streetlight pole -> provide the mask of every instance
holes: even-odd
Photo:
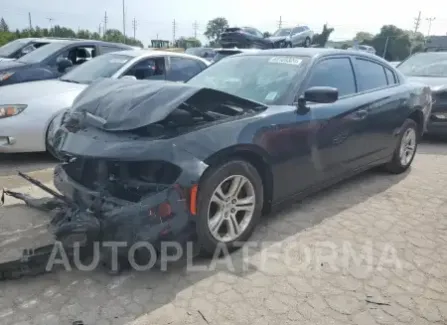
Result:
[[[125,19],[125,0],[122,1],[123,19],[123,31],[124,45],[126,42],[126,36]]]
[[[437,18],[435,17],[430,17],[425,19],[428,21],[428,26],[427,37],[431,36],[430,35],[432,24],[432,22]]]

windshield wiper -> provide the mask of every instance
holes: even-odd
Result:
[[[60,78],[61,81],[69,82],[71,83],[80,84],[80,82],[75,80],[70,79],[66,79]]]

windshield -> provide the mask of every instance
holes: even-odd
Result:
[[[28,44],[30,43],[29,41],[21,39],[20,39],[8,43],[0,47],[0,57],[7,58],[12,58],[13,54],[19,50],[23,48]]]
[[[70,71],[61,77],[60,80],[72,82],[85,84],[89,84],[94,81],[100,78],[109,78],[111,77],[128,62],[133,59],[133,57],[119,54],[115,53],[109,53],[97,57],[81,65]]]
[[[283,28],[285,29],[280,29],[276,31],[273,35],[274,36],[289,36],[291,32],[291,29],[287,28]]]
[[[44,60],[59,50],[63,48],[68,44],[64,42],[55,42],[50,44],[43,46],[20,58],[18,61],[24,63],[36,63],[40,62]]]
[[[429,53],[419,53],[412,56],[400,64],[397,68],[399,70],[406,76],[433,77],[447,77],[447,53],[437,52],[431,52]]]
[[[289,93],[290,87],[297,84],[297,80],[301,77],[307,64],[308,58],[295,56],[285,56],[258,55],[254,56],[233,56],[212,65],[188,81],[187,83],[195,86],[211,88],[241,97],[249,99],[266,104],[276,104]]]

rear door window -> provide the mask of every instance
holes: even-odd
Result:
[[[386,76],[384,67],[381,65],[372,61],[356,58],[356,75],[359,86],[359,92],[383,88],[388,85],[387,76]]]
[[[193,59],[178,57],[170,57],[170,67],[169,71],[167,75],[167,79],[171,81],[186,81],[193,77],[201,71],[206,68],[206,65],[203,63]]]

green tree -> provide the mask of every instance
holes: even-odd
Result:
[[[0,20],[0,32],[9,32],[9,28],[6,22],[3,17]]]
[[[374,36],[372,40],[363,42],[374,47],[378,55],[382,56],[384,53],[384,58],[390,61],[401,61],[407,57],[410,53],[412,47],[410,36],[408,32],[393,25],[384,25],[378,34]]]
[[[210,41],[210,43],[212,42],[216,43],[219,39],[220,35],[225,29],[229,27],[229,24],[226,18],[222,17],[218,17],[209,21],[207,25],[206,30],[204,34]]]
[[[179,48],[183,48],[186,49],[192,47],[200,47],[202,46],[201,42],[197,39],[193,37],[185,38],[187,37],[181,37],[175,42],[174,46]]]
[[[318,47],[325,47],[326,44],[329,39],[330,35],[334,30],[334,28],[329,28],[328,29],[327,24],[324,24],[322,31],[320,34],[315,34],[311,43]]]
[[[374,37],[374,35],[370,33],[366,32],[358,32],[355,37],[354,39],[360,43],[361,44],[365,41],[371,41]]]
[[[264,32],[263,34],[264,38],[267,38],[272,36],[270,32]]]

